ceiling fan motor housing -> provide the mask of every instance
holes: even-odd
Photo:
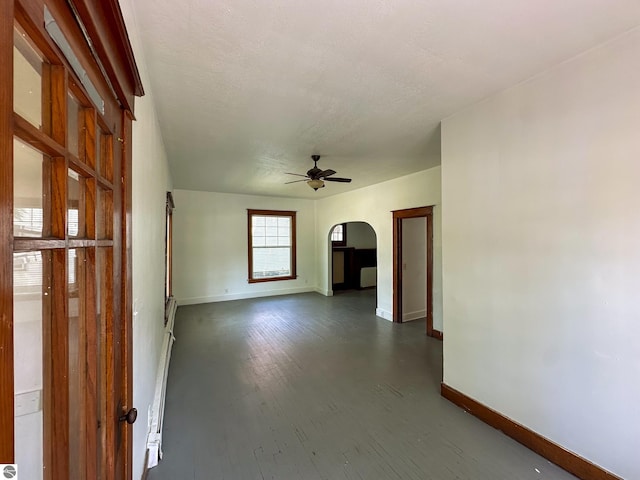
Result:
[[[307,171],[307,175],[312,179],[316,179],[318,175],[318,174],[322,173],[322,170],[314,166],[313,168]]]

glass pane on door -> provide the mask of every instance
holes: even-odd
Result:
[[[86,238],[86,224],[85,220],[86,208],[86,179],[74,170],[68,169],[68,199],[67,222],[67,233],[69,237],[76,238]]]
[[[44,186],[45,170],[49,165],[49,158],[17,139],[14,139],[14,222],[14,237],[43,237],[48,233],[50,221],[46,205],[44,203]]]
[[[44,326],[50,317],[50,285],[51,259],[50,252],[44,251],[14,253],[13,262],[14,291],[13,295],[14,311],[14,392],[15,460],[18,465],[20,477],[37,480],[43,478],[43,408],[44,388],[45,336]]]
[[[113,239],[113,191],[98,187],[97,192],[97,207],[96,211],[97,215],[96,223],[97,237],[99,239]]]
[[[37,128],[42,128],[42,79],[43,63],[42,58],[33,47],[25,33],[15,28],[14,33],[13,65],[14,71],[13,85],[14,91],[14,111]]]
[[[99,173],[104,178],[110,182],[113,182],[113,136],[105,133],[98,129],[98,145],[97,152]]]
[[[73,94],[69,93],[67,99],[67,148],[70,153],[77,157],[80,157],[80,152],[81,130],[84,124],[83,118],[84,118],[83,110],[79,102]]]
[[[97,309],[96,328],[97,337],[96,346],[97,369],[96,374],[96,415],[98,422],[97,442],[100,446],[106,441],[105,430],[102,426],[107,424],[106,413],[106,381],[107,363],[105,342],[108,328],[112,321],[113,305],[113,255],[111,247],[102,247],[97,249],[96,270],[97,274],[96,293],[96,305]],[[98,447],[97,452],[97,479],[105,478],[102,451]]]
[[[68,249],[68,283],[67,287],[68,301],[68,346],[69,374],[68,378],[69,386],[69,443],[70,475],[71,479],[81,478],[85,467],[83,452],[85,424],[86,351],[85,342],[86,337],[85,316],[86,261],[86,254],[84,249]]]

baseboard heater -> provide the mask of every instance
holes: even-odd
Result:
[[[168,372],[172,346],[175,340],[173,333],[177,303],[175,299],[171,297],[169,302],[167,320],[161,356],[158,368],[154,401],[152,408],[152,419],[147,444],[147,460],[146,469],[156,466],[162,457],[162,431],[166,391]]]

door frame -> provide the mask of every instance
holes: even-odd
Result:
[[[434,206],[419,207],[392,211],[393,225],[393,323],[403,323],[402,294],[403,285],[402,274],[402,260],[403,256],[402,247],[402,220],[412,218],[426,218],[426,251],[427,265],[426,298],[426,335],[442,339],[442,333],[433,328],[433,210]]]

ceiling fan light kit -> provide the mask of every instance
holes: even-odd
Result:
[[[338,172],[331,169],[323,170],[317,167],[317,163],[320,158],[320,155],[312,155],[311,157],[314,162],[314,167],[307,171],[306,175],[291,173],[286,174],[303,177],[306,179],[290,181],[285,183],[295,183],[305,181],[312,188],[316,191],[325,186],[325,181],[339,182],[344,183],[351,183],[351,178],[331,177]]]
[[[315,179],[311,180],[308,180],[307,183],[309,186],[315,190],[317,190],[318,188],[322,188],[326,185],[324,185],[324,181],[319,179]]]

